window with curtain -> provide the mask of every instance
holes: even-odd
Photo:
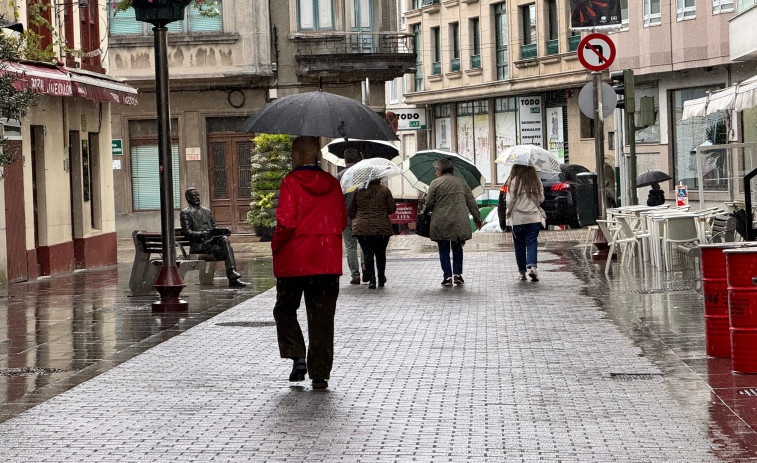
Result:
[[[508,56],[508,37],[507,14],[504,3],[494,4],[495,32],[496,56],[497,80],[509,79]]]
[[[676,17],[677,21],[688,19],[692,19],[696,17],[696,9],[695,0],[677,0],[677,15]]]
[[[713,14],[717,14],[729,12],[733,12],[734,6],[733,0],[713,0]]]
[[[169,33],[181,33],[188,34],[193,33],[216,32],[223,32],[223,27],[222,0],[216,0],[216,8],[218,12],[217,16],[211,17],[203,16],[199,9],[190,4],[185,10],[185,15],[183,20],[170,23],[166,26]],[[117,11],[113,9],[111,4],[109,11],[109,29],[111,35],[153,35],[152,26],[151,24],[136,21],[134,9],[129,7],[126,11]]]
[[[646,26],[657,25],[661,24],[661,15],[660,0],[643,0],[643,25]]]
[[[334,30],[333,4],[333,0],[297,0],[298,30],[302,31],[323,30]]]

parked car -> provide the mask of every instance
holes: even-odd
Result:
[[[582,181],[576,174],[590,171],[585,167],[575,164],[561,164],[559,173],[551,172],[537,172],[543,184],[545,199],[541,205],[547,216],[546,221],[547,225],[567,225],[574,229],[583,227],[579,220],[576,197],[576,185]],[[510,230],[505,224],[507,186],[503,185],[500,191],[498,202],[498,212],[500,227],[504,230]]]

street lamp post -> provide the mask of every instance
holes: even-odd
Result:
[[[157,107],[160,192],[163,265],[154,285],[160,296],[160,300],[151,304],[154,312],[170,312],[187,310],[189,304],[178,297],[185,286],[176,266],[176,259],[174,229],[173,183],[170,134],[169,85],[167,54],[167,24],[184,18],[184,10],[191,0],[133,0],[132,3],[137,21],[153,23]]]

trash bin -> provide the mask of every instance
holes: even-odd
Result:
[[[744,248],[727,249],[723,251],[726,257],[728,293],[728,306],[730,329],[732,368],[735,372],[747,373],[757,373],[757,288],[753,281],[753,277],[757,276],[757,247],[742,247]]]
[[[576,191],[575,197],[578,222],[580,226],[596,225],[597,213],[597,174],[590,172],[576,174],[577,182],[574,186]]]

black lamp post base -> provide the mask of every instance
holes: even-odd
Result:
[[[176,266],[163,266],[154,285],[160,296],[160,300],[152,303],[152,310],[155,312],[176,312],[188,310],[188,303],[178,297],[185,286],[183,282]]]

